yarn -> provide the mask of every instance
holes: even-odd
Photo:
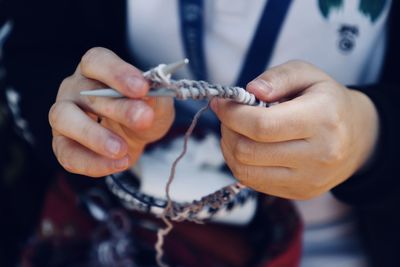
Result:
[[[206,106],[202,108],[196,113],[190,126],[185,133],[183,147],[182,151],[172,164],[169,177],[165,187],[166,202],[163,210],[159,217],[166,224],[165,228],[160,228],[157,233],[157,241],[155,245],[157,264],[161,267],[170,267],[163,260],[163,245],[166,237],[174,227],[171,221],[182,221],[186,220],[198,223],[203,223],[203,220],[199,218],[199,214],[206,209],[212,210],[211,216],[222,207],[233,202],[239,193],[247,188],[239,183],[235,183],[225,187],[213,193],[191,203],[182,204],[173,202],[170,195],[170,188],[174,178],[177,165],[184,156],[187,150],[188,141],[194,129],[201,114],[209,108],[209,101]],[[211,100],[214,97],[218,97],[232,100],[243,104],[255,106],[268,107],[267,103],[259,100],[252,94],[240,87],[211,84],[207,82],[182,79],[183,80],[174,80],[170,79],[170,75],[165,75],[162,68],[163,64],[144,73],[145,78],[149,81],[152,90],[164,90],[168,89],[175,92],[175,99],[185,100],[190,98],[198,100],[205,99]],[[138,195],[128,189],[111,174],[111,180],[106,180],[112,192],[119,196],[126,194],[127,198],[138,202]],[[146,208],[151,209],[151,202]],[[116,186],[120,188],[123,192],[117,190]]]
[[[211,84],[205,81],[199,81],[183,79],[177,80],[170,79],[170,75],[165,75],[162,69],[162,65],[152,69],[144,74],[145,78],[150,81],[151,90],[155,91],[159,89],[166,90],[164,89],[169,89],[175,92],[175,99],[184,100],[191,98],[197,100],[206,99],[210,99],[213,97],[217,97],[234,100],[236,102],[243,104],[254,106],[260,106],[265,107],[269,105],[266,102],[258,100],[255,95],[247,91],[243,88],[234,86],[228,86],[215,84]]]

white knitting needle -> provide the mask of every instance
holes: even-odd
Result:
[[[102,88],[104,89],[89,90],[81,91],[80,94],[86,96],[109,97],[110,98],[127,98],[119,92],[111,88]],[[146,95],[146,96],[155,97],[174,97],[176,96],[176,92],[168,88],[161,88],[159,89],[154,90],[150,89]]]
[[[159,67],[161,72],[166,76],[169,76],[176,72],[176,71],[184,66],[189,63],[189,59],[185,58],[185,59],[167,65],[163,64],[161,64],[157,67]],[[146,72],[145,71],[144,75],[148,74],[151,70]]]
[[[110,88],[102,88],[104,89],[89,90],[81,91],[80,93],[81,95],[90,96],[110,97],[113,98],[124,98],[126,97],[114,89]],[[184,60],[172,63],[167,65],[161,64],[155,68],[159,68],[159,73],[163,76],[168,78],[175,72],[180,68],[189,63],[189,61],[186,57]],[[176,97],[176,92],[170,89],[166,88],[160,88],[162,89],[151,90],[150,89],[146,96],[157,97]],[[145,76],[152,70],[150,70],[146,72],[144,74]]]

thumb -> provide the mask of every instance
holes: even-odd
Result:
[[[254,94],[259,99],[268,102],[275,102],[285,97],[289,97],[299,93],[317,83],[332,79],[328,75],[321,70],[310,64],[302,61],[290,61],[288,62],[269,69],[248,84],[246,88],[249,92]]]

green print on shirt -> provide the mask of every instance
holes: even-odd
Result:
[[[359,11],[371,20],[371,22],[375,22],[379,17],[382,13],[386,4],[387,0],[360,0],[359,5]],[[329,17],[331,11],[335,9],[339,9],[343,7],[344,3],[344,0],[318,0],[319,9],[324,17],[327,18]]]

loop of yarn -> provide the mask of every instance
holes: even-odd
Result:
[[[176,166],[180,159],[185,155],[189,138],[195,126],[200,115],[208,108],[208,103],[207,106],[198,111],[185,135],[183,150],[172,165],[170,175],[165,190],[167,202],[160,217],[167,227],[160,228],[157,233],[157,241],[155,245],[157,264],[162,267],[168,267],[168,264],[164,262],[163,257],[164,253],[163,246],[165,237],[173,228],[171,221],[182,221],[187,220],[198,223],[202,223],[203,219],[199,219],[199,215],[206,209],[210,212],[211,216],[218,210],[232,202],[239,193],[247,188],[239,183],[232,184],[204,197],[199,201],[194,201],[188,204],[182,204],[172,201],[170,194],[170,187],[174,178]],[[178,80],[172,80],[169,74],[165,74],[163,70],[166,66],[162,64],[157,67],[150,70],[143,75],[150,81],[152,90],[163,89],[169,89],[175,92],[175,98],[185,100],[189,98],[198,100],[216,97],[231,99],[239,103],[255,106],[268,107],[267,103],[259,100],[252,94],[240,87],[217,85],[202,81],[186,80],[188,79]],[[118,183],[112,175],[114,182],[132,197],[136,197]]]
[[[239,103],[254,106],[268,107],[268,103],[257,99],[254,94],[247,91],[243,88],[235,86],[228,86],[216,84],[211,84],[205,81],[186,80],[188,79],[176,80],[170,79],[170,75],[165,75],[162,70],[163,66],[162,64],[157,67],[152,69],[144,74],[145,78],[151,82],[151,87],[154,90],[167,88],[173,90],[176,94],[176,99],[185,100],[190,98],[197,100],[206,99],[210,99],[213,97],[217,97],[231,99]]]

